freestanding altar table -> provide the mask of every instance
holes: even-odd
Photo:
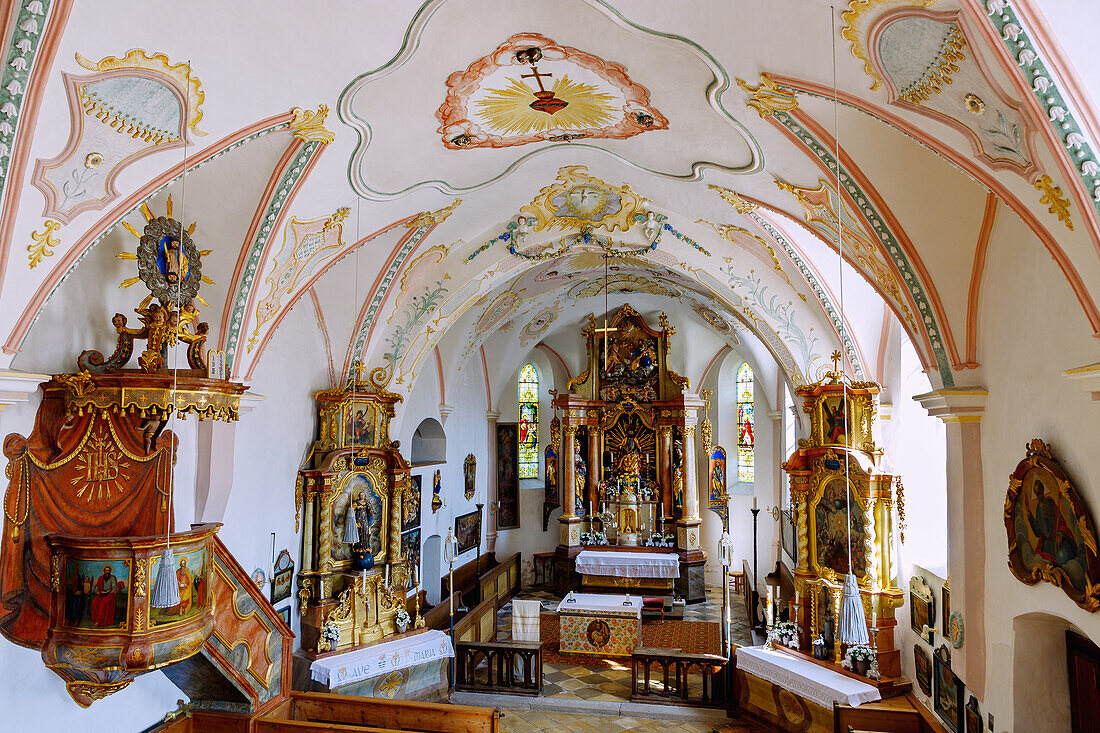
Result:
[[[559,604],[557,608],[560,620],[560,650],[564,652],[621,656],[629,656],[639,643],[642,604],[641,597],[576,593],[570,592]]]

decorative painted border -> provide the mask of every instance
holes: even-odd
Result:
[[[435,222],[415,228],[403,242],[397,253],[375,290],[373,296],[358,321],[356,336],[350,348],[345,368],[356,361],[361,361],[367,338],[374,325],[375,318],[389,294],[390,287],[412,252],[423,238],[435,227]]]
[[[407,30],[401,47],[388,62],[353,79],[341,92],[338,102],[339,118],[356,131],[358,139],[348,164],[348,180],[352,190],[364,198],[372,200],[394,199],[423,188],[433,188],[450,196],[479,190],[507,178],[528,160],[561,147],[584,148],[605,154],[636,170],[667,179],[681,181],[697,181],[702,179],[704,170],[711,169],[735,175],[749,175],[763,171],[765,167],[763,149],[745,125],[727,110],[721,99],[723,94],[731,85],[729,74],[710,53],[686,37],[654,30],[632,22],[605,0],[585,0],[619,26],[666,41],[678,42],[686,46],[710,69],[715,79],[707,86],[707,98],[712,109],[738,132],[752,152],[753,159],[745,165],[737,168],[722,165],[712,161],[697,161],[692,164],[690,174],[678,174],[649,169],[602,147],[578,141],[554,143],[539,148],[516,159],[498,175],[467,187],[454,187],[440,179],[425,180],[396,191],[388,192],[374,190],[358,179],[356,173],[372,139],[372,128],[368,122],[354,115],[350,108],[351,91],[367,78],[391,73],[404,64],[420,45],[420,37],[427,23],[447,0],[427,0],[417,11]]]
[[[859,379],[865,379],[863,367],[853,340],[851,338],[850,331],[833,304],[831,299],[813,271],[786,237],[768,220],[754,210],[745,214],[749,218],[770,236],[783,250],[787,256],[797,268],[813,292],[833,327],[834,331],[840,336],[848,360]]]
[[[924,330],[937,365],[944,387],[954,387],[954,379],[950,363],[941,335],[941,328],[926,294],[925,289],[897,239],[869,198],[830,151],[787,111],[776,111],[771,117],[811,151],[831,172],[839,171],[840,179],[848,194],[866,219],[899,272],[917,307]]]
[[[21,108],[43,31],[47,24],[47,18],[51,5],[51,0],[32,0],[24,3],[16,17],[7,52],[0,57],[6,61],[0,81],[0,200],[2,200],[7,180]]]
[[[258,269],[259,263],[270,236],[275,230],[278,219],[293,190],[313,157],[324,145],[318,141],[310,141],[302,144],[286,167],[268,202],[266,210],[255,233],[246,256],[226,326],[221,341],[228,365],[233,365],[235,374],[236,353],[241,331],[252,290],[252,285]]]
[[[40,314],[42,309],[67,278],[94,247],[116,227],[119,222],[134,215],[144,202],[206,164],[252,141],[268,134],[289,128],[290,123],[289,119],[281,119],[241,138],[229,144],[206,157],[200,157],[186,169],[150,191],[142,191],[140,199],[124,212],[113,217],[71,262],[50,288],[47,294],[35,305],[33,297],[28,305],[35,307],[34,315],[27,321],[17,323],[3,348],[6,353],[16,353],[21,349],[23,341]]]
[[[1031,39],[1024,23],[1006,0],[989,0],[987,19],[1001,39],[1010,57],[1015,60],[1021,76],[1030,88],[1056,137],[1061,143],[1070,166],[1075,169],[1085,192],[1091,192],[1094,214],[1100,215],[1100,159],[1054,79]]]

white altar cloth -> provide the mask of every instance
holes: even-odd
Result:
[[[854,707],[863,703],[880,700],[881,696],[877,688],[805,660],[796,658],[780,650],[757,647],[741,647],[736,650],[737,669],[779,686],[831,711],[834,701]]]
[[[557,605],[557,613],[579,612],[614,612],[618,615],[632,614],[641,619],[642,605],[640,596],[579,593],[571,592]]]
[[[592,575],[634,578],[657,578],[670,579],[679,577],[679,555],[670,553],[622,552],[611,552],[588,550],[583,550],[576,556],[575,565],[577,572]]]
[[[332,688],[375,677],[381,674],[436,660],[453,657],[454,653],[450,637],[441,630],[430,630],[425,632],[341,654],[315,660],[311,666],[311,678]]]

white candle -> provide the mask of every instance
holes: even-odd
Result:
[[[388,562],[385,567],[385,585],[389,587],[390,566]]]
[[[757,499],[754,495],[753,502],[753,509],[757,509],[758,507]]]
[[[771,626],[773,622],[773,614],[774,610],[773,601],[773,588],[769,585],[767,588],[767,595],[766,599],[767,605],[767,615],[768,625]]]
[[[871,625],[873,628],[876,624],[877,618],[877,609],[872,601],[871,610]]]

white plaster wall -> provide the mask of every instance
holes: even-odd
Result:
[[[519,373],[525,363],[532,363],[540,375],[539,418],[539,465],[538,478],[519,480],[520,526],[515,529],[498,531],[496,557],[500,560],[506,559],[516,552],[521,552],[521,564],[524,584],[533,582],[533,553],[552,551],[558,543],[560,507],[551,513],[546,531],[542,529],[543,506],[545,493],[545,448],[549,445],[550,425],[553,416],[550,399],[547,390],[554,387],[553,374],[549,360],[542,351],[533,350],[522,359],[511,376],[500,385],[495,404],[500,414],[499,422],[518,422],[518,385]],[[582,449],[587,456],[587,446]]]
[[[998,215],[982,285],[979,331],[979,351],[989,395],[981,427],[985,509],[985,525],[986,539],[985,575],[986,693],[982,709],[994,711],[998,730],[1013,730],[1012,692],[1017,674],[1034,678],[1036,666],[1014,666],[1013,619],[1024,614],[1041,612],[1067,620],[1095,642],[1100,639],[1100,615],[1083,611],[1060,590],[1047,582],[1030,587],[1016,580],[1007,566],[1007,537],[1002,516],[1009,475],[1024,457],[1026,444],[1036,436],[1051,444],[1057,457],[1096,518],[1100,518],[1100,457],[1096,441],[1100,430],[1100,403],[1092,402],[1088,394],[1061,374],[1063,370],[1098,361],[1100,348],[1056,263],[1016,217],[1003,212]],[[1066,663],[1056,648],[1041,651],[1056,661],[1036,660],[1038,665]]]

